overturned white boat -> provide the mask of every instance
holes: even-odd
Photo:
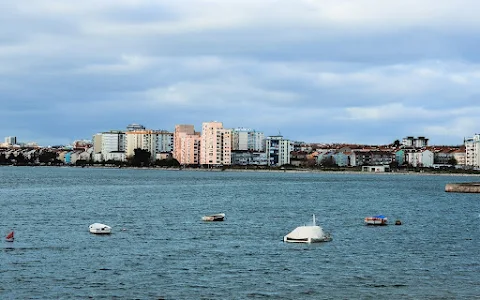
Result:
[[[224,221],[225,215],[225,213],[218,213],[220,214],[207,215],[202,217],[202,220],[205,221]]]
[[[89,226],[89,229],[90,233],[99,234],[110,234],[112,228],[109,226],[104,224],[98,223],[94,223]]]
[[[323,242],[327,242],[333,240],[329,233],[325,233],[321,227],[316,225],[315,216],[313,214],[313,226],[306,226],[308,225],[298,227],[284,237],[284,242],[297,243],[310,243]]]

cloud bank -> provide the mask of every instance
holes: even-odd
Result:
[[[463,138],[480,131],[475,117],[480,110],[480,62],[478,52],[480,22],[475,13],[480,7],[480,2],[468,0],[453,1],[307,0],[290,1],[284,0],[247,1],[194,0],[164,1],[135,0],[63,2],[46,0],[9,2],[2,5],[8,13],[0,21],[0,105],[0,136],[17,136],[20,141],[36,141],[43,145],[65,143],[111,129],[124,129],[128,123],[137,122],[153,129],[173,130],[175,124],[194,124],[199,131],[202,121],[221,120],[225,127],[250,127],[270,135],[281,133],[287,138],[309,142],[337,142],[384,144],[409,135],[429,137],[432,144],[462,144]]]

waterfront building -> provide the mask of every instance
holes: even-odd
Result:
[[[244,166],[251,165],[262,166],[266,166],[268,163],[267,156],[265,152],[256,152],[245,150],[236,150],[232,152],[231,156],[232,160],[232,165],[239,165]]]
[[[142,149],[148,151],[150,154],[152,162],[155,160],[158,153],[167,152],[173,152],[173,134],[167,131],[163,130],[135,130],[133,131],[127,131],[125,134],[125,151],[126,157],[133,157],[135,153],[135,149]]]
[[[466,155],[465,156],[465,165],[468,167],[475,168],[479,168],[480,166],[480,134],[476,134],[472,137],[464,140],[464,142]]]
[[[202,123],[202,128],[200,148],[200,164],[217,166],[224,165],[231,165],[231,129],[223,129],[223,123],[214,121],[212,122],[206,122]]]
[[[330,160],[333,160],[334,151],[330,149],[319,149],[315,152],[317,153],[316,158],[316,164],[318,165],[322,165],[326,162]]]
[[[103,160],[106,161],[126,161],[126,155],[124,151],[113,151],[106,153],[104,157],[103,155]],[[94,160],[96,160],[95,156],[94,155]]]
[[[109,153],[114,152],[125,152],[125,133],[122,131],[116,131],[112,130],[112,131],[102,133],[101,136],[101,152],[103,156],[105,156]]]
[[[265,151],[265,140],[264,133],[256,131],[251,129],[243,128],[236,128],[232,130],[232,151],[239,150],[245,150],[261,152]]]
[[[158,131],[153,131],[153,136],[155,148],[155,155],[161,153],[168,153],[167,157],[168,156],[170,157],[174,149],[174,137],[173,133],[170,132],[165,130],[156,130]]]
[[[342,167],[350,166],[350,156],[348,152],[343,152],[337,151],[333,156],[333,158],[337,166]]]
[[[457,166],[464,167],[465,167],[466,163],[466,155],[465,148],[463,147],[454,151],[453,152],[453,156],[455,159],[457,163]]]
[[[201,138],[200,133],[190,134],[180,133],[178,137],[179,141],[179,150],[177,154],[178,156],[177,161],[182,165],[199,165],[200,163]]]
[[[279,135],[280,136],[270,136],[266,138],[266,147],[267,159],[269,166],[281,166],[286,164],[290,164],[290,154],[293,149],[293,145],[290,140],[286,139]]]
[[[182,165],[196,165],[200,164],[200,146],[201,138],[200,133],[194,131],[194,125],[189,125],[184,124],[180,125],[176,125],[174,133],[174,146],[173,157]]]
[[[440,165],[448,165],[450,161],[451,161],[453,157],[453,153],[451,149],[446,148],[442,148],[440,149],[436,149],[434,152],[434,163]]]
[[[94,152],[94,154],[101,154],[102,150],[102,133],[98,133],[94,135],[93,134],[92,141]]]
[[[411,150],[409,151],[405,151],[405,163],[414,167],[426,167],[426,168],[435,166],[434,165],[434,154],[432,151],[428,150],[421,150],[419,151],[415,150]]]
[[[395,152],[395,160],[399,166],[401,166],[405,164],[405,150],[401,149]]]

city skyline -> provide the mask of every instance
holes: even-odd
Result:
[[[0,51],[0,96],[2,107],[0,111],[0,137],[15,136],[22,142],[36,141],[40,145],[68,144],[76,139],[89,138],[97,132],[120,129],[135,121],[150,128],[172,130],[176,124],[193,124],[198,131],[204,121],[219,120],[226,128],[248,127],[263,131],[266,136],[281,134],[290,139],[313,143],[387,144],[407,136],[427,136],[434,145],[458,145],[478,131],[480,67],[476,44],[480,25],[475,12],[480,8],[480,3],[471,0],[451,1],[376,1],[372,0],[340,1],[283,0],[256,2],[251,1],[187,0],[179,2],[147,1],[58,2],[49,0],[40,2],[26,1],[5,3],[2,8],[10,14],[0,20],[2,28]]]

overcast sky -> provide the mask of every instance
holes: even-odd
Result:
[[[308,142],[340,142],[370,144],[387,144],[407,136],[426,136],[433,145],[459,145],[464,138],[480,132],[480,2],[476,0],[235,0],[126,0],[38,1],[2,1],[0,24],[0,137],[15,136],[22,142],[36,141],[43,146],[70,143],[77,139],[90,139],[94,133],[116,129],[124,130],[129,123],[139,123],[151,129],[174,130],[175,124],[193,124],[199,132],[202,122],[215,120],[223,122],[225,128],[248,127],[272,136],[280,133],[286,138]]]

